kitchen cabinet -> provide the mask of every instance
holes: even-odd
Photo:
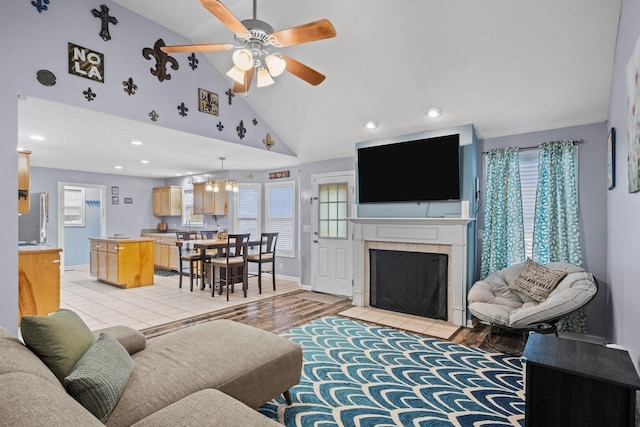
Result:
[[[130,288],[153,285],[154,281],[153,271],[154,251],[154,243],[152,239],[124,239],[90,238],[90,275],[105,283],[124,288]]]
[[[18,154],[18,214],[25,214],[29,212],[30,208],[30,151],[20,151]]]
[[[200,183],[193,183],[193,214],[227,215],[227,192],[222,189],[218,192],[206,191],[206,185],[205,181]]]
[[[178,248],[175,243],[176,241],[175,233],[170,234],[172,235],[157,233],[143,233],[142,238],[151,238],[154,242],[153,246],[154,248],[154,267],[160,269],[178,271],[179,267],[178,262],[179,255],[178,252]]]
[[[59,309],[60,305],[60,255],[61,249],[35,246],[25,249],[20,249],[18,253],[18,280],[19,290],[18,295],[19,319],[24,315],[46,315]]]
[[[159,187],[153,188],[153,216],[182,216],[182,188],[178,186],[169,186],[167,187]]]

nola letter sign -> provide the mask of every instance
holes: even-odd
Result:
[[[104,84],[104,55],[101,53],[93,51],[89,49],[69,42],[68,44],[69,66],[69,73],[90,79]]]

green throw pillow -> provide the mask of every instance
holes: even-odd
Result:
[[[94,343],[95,339],[89,328],[75,312],[65,309],[59,309],[58,311],[47,316],[23,316],[21,320],[21,334],[27,347],[43,361],[61,382],[71,371],[81,357]]]
[[[71,374],[64,379],[64,387],[70,395],[103,423],[107,421],[125,389],[133,368],[133,361],[124,347],[116,340],[103,333],[78,362]]]
[[[551,269],[530,259],[527,259],[522,270],[516,278],[509,284],[509,288],[520,292],[534,300],[540,302],[545,301],[548,296],[562,279],[568,274],[564,271]]]

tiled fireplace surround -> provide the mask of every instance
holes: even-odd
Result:
[[[472,220],[463,218],[350,218],[354,225],[354,284],[353,301],[356,306],[369,306],[369,249],[376,249],[447,254],[449,258],[448,263],[448,322],[458,326],[465,326],[467,322],[466,317],[467,247],[467,225]]]

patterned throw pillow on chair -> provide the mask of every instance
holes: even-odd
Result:
[[[550,269],[545,266],[535,262],[531,259],[527,259],[522,270],[516,278],[509,284],[509,288],[519,292],[539,302],[544,301],[557,285],[568,273],[564,271]]]

